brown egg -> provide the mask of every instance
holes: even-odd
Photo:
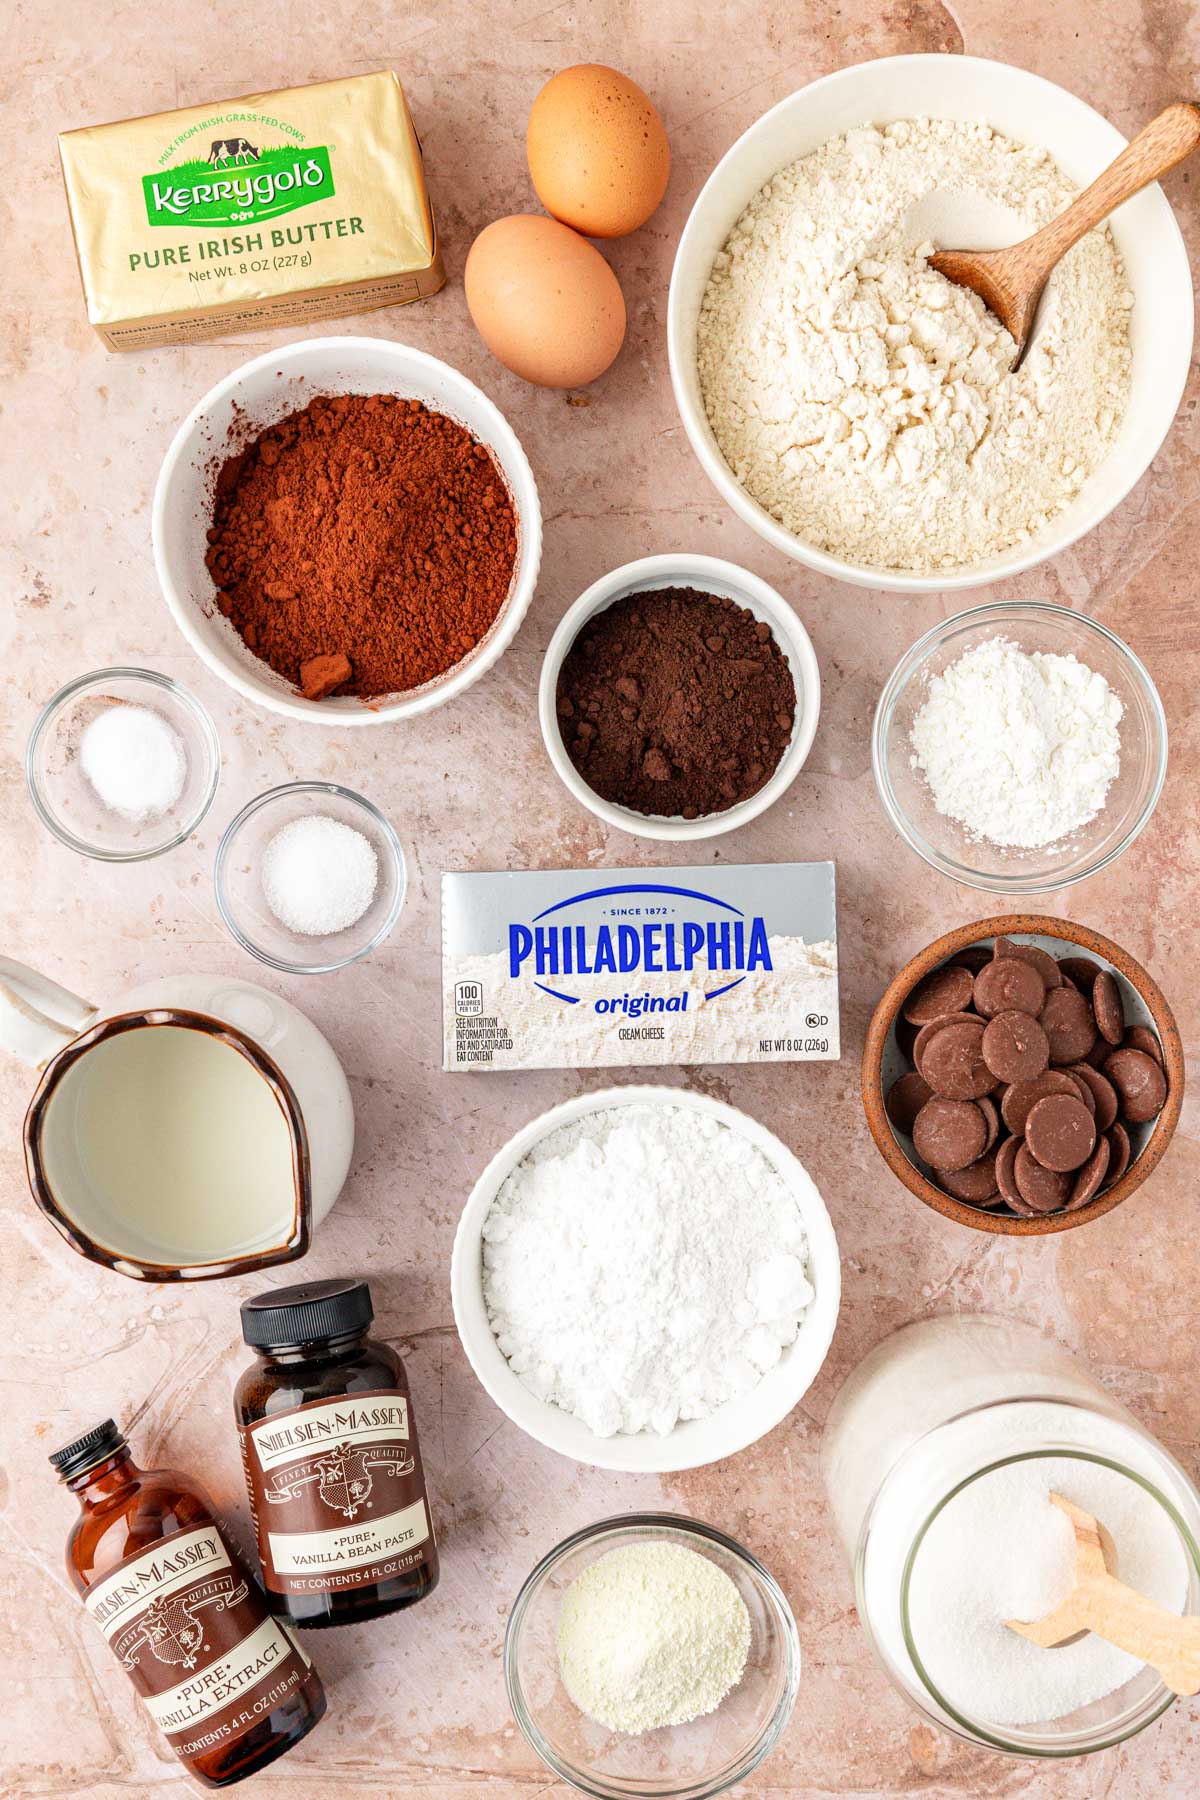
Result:
[[[630,78],[603,65],[582,64],[561,71],[550,80],[535,99],[527,126],[527,155],[532,180],[543,205],[558,219],[587,236],[607,238],[625,235],[645,223],[661,201],[669,177],[670,153],[664,126],[651,100]]]
[[[610,366],[622,346],[626,321],[624,299],[615,275],[598,250],[564,225],[540,215],[517,215],[499,219],[480,232],[469,252],[464,277],[466,300],[475,324],[491,353],[510,370],[529,381],[551,388],[572,388],[591,382]]]

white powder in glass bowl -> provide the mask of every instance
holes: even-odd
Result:
[[[82,733],[79,752],[82,771],[104,806],[138,824],[164,815],[178,803],[187,779],[187,755],[183,739],[170,722],[155,709],[123,701],[111,701],[92,717]]]
[[[275,917],[292,932],[304,936],[324,936],[348,929],[365,914],[374,898],[378,882],[378,858],[373,845],[363,833],[329,815],[315,814],[294,819],[273,835],[263,855],[261,876],[264,895]]]
[[[1041,848],[1059,843],[1097,817],[1120,770],[1120,724],[1124,706],[1105,678],[1072,655],[1024,650],[1008,639],[997,637],[978,643],[929,680],[927,695],[910,729],[911,765],[924,774],[938,813],[961,823],[969,839],[986,840],[1000,847]]]
[[[611,1730],[632,1735],[689,1722],[714,1711],[743,1677],[751,1643],[751,1625],[747,1606],[730,1576],[705,1556],[676,1542],[649,1541],[613,1549],[582,1570],[564,1594],[556,1630],[562,1680],[573,1701],[591,1718]]]

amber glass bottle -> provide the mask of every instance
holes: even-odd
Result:
[[[224,1788],[262,1769],[305,1737],[324,1714],[326,1702],[321,1682],[302,1647],[268,1612],[261,1591],[218,1522],[211,1502],[198,1484],[175,1470],[144,1471],[134,1463],[122,1433],[111,1418],[49,1457],[82,1508],[68,1538],[67,1573],[176,1755],[198,1781],[209,1787]]]
[[[257,1357],[238,1382],[234,1400],[268,1603],[277,1615],[305,1628],[360,1622],[413,1605],[436,1586],[439,1565],[408,1382],[402,1361],[387,1345],[365,1335],[374,1316],[369,1287],[362,1279],[343,1278],[274,1290],[242,1304],[242,1335]]]

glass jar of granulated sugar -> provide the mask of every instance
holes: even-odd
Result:
[[[1067,1645],[1045,1650],[1012,1631],[1005,1621],[1041,1619],[1065,1599],[1074,1570],[1074,1538],[1069,1520],[1048,1496],[1055,1492],[1098,1518],[1112,1537],[1111,1573],[1177,1613],[1200,1614],[1200,1493],[1177,1462],[1074,1358],[1027,1325],[985,1315],[942,1316],[904,1328],[868,1354],[835,1399],[821,1448],[822,1469],[836,1526],[854,1578],[859,1614],[875,1654],[895,1687],[934,1724],[982,1747],[1030,1758],[1074,1756],[1112,1746],[1156,1720],[1174,1698],[1155,1671],[1090,1633]]]

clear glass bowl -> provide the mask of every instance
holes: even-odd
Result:
[[[228,825],[218,846],[214,869],[215,898],[223,923],[241,946],[265,964],[284,973],[329,973],[369,955],[389,935],[401,911],[406,891],[406,867],[402,847],[389,821],[369,800],[332,782],[300,781],[269,790],[248,803]],[[361,919],[341,931],[319,936],[296,934],[277,918],[267,903],[261,880],[262,858],[273,837],[293,820],[318,815],[330,817],[363,834],[374,847],[379,865],[375,895]]]
[[[1200,1601],[1200,1551],[1185,1518],[1171,1499],[1144,1475],[1114,1459],[1075,1447],[1047,1442],[1038,1449],[1000,1458],[957,1484],[922,1522],[907,1558],[901,1584],[900,1611],[905,1648],[934,1708],[929,1713],[935,1722],[984,1747],[1025,1758],[1072,1758],[1110,1749],[1155,1723],[1179,1698],[1165,1684],[1158,1670],[1147,1664],[1111,1692],[1066,1714],[1025,1726],[998,1725],[989,1720],[971,1717],[942,1694],[921,1658],[922,1647],[913,1622],[913,1583],[920,1579],[921,1552],[929,1532],[942,1510],[975,1482],[995,1472],[1049,1459],[1107,1469],[1137,1484],[1163,1512],[1165,1528],[1176,1537],[1188,1580],[1184,1609],[1193,1614]],[[1185,1487],[1189,1485],[1184,1471],[1174,1462],[1170,1465]]]
[[[791,1716],[798,1690],[801,1660],[799,1641],[791,1610],[777,1583],[753,1555],[720,1531],[696,1521],[671,1514],[634,1513],[597,1522],[565,1539],[534,1568],[517,1597],[509,1619],[504,1648],[505,1679],[512,1711],[526,1739],[551,1770],[578,1789],[601,1800],[627,1800],[631,1796],[697,1800],[722,1793],[748,1777],[775,1748]],[[568,1695],[561,1680],[556,1640],[559,1607],[565,1590],[589,1564],[616,1548],[654,1541],[674,1542],[708,1557],[734,1581],[751,1616],[751,1646],[743,1679],[715,1712],[684,1725],[632,1736],[611,1732],[582,1713]]]
[[[220,745],[213,722],[202,704],[170,677],[149,670],[121,667],[84,674],[67,684],[41,710],[28,741],[25,766],[29,794],[40,820],[61,842],[80,855],[109,862],[131,862],[155,857],[179,845],[200,825],[213,801],[220,777]],[[185,781],[177,802],[166,811],[138,821],[105,805],[83,772],[79,747],[86,727],[112,704],[133,704],[159,714],[182,740],[186,761]]]
[[[1161,793],[1167,765],[1167,725],[1161,701],[1149,673],[1127,645],[1096,620],[1062,607],[1040,602],[1000,602],[967,610],[934,627],[915,643],[897,665],[881,693],[873,725],[872,760],[876,784],[886,812],[901,836],[928,864],[953,880],[996,894],[1034,894],[1063,889],[1100,871],[1124,852],[1148,823]],[[926,698],[929,680],[979,643],[995,637],[1010,638],[1023,650],[1072,655],[1105,678],[1125,708],[1120,726],[1120,770],[1100,814],[1065,842],[1033,851],[972,841],[958,822],[938,814],[923,774],[911,766],[910,732],[914,717]]]

